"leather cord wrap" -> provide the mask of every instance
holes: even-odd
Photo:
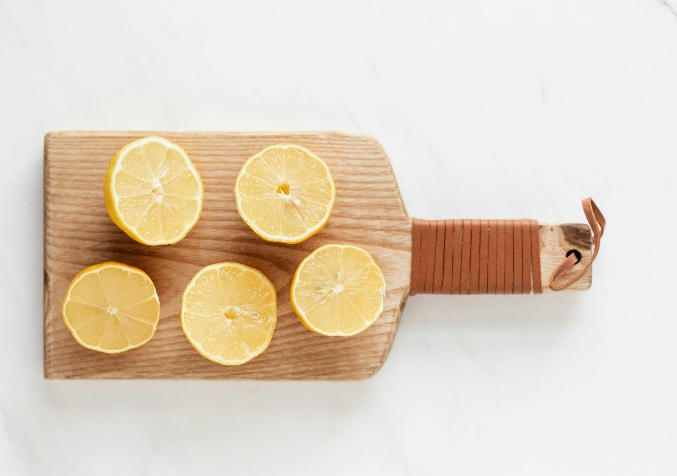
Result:
[[[412,222],[412,261],[410,294],[529,294],[532,290],[536,294],[542,293],[540,256],[540,245],[539,224],[534,220],[426,220],[414,218]]]
[[[575,254],[571,254],[555,269],[550,278],[549,285],[553,291],[560,291],[566,289],[580,279],[588,270],[592,265],[598,254],[601,240],[606,225],[606,221],[603,215],[595,203],[591,198],[587,198],[582,201],[582,207],[592,231],[592,241],[594,246],[594,250],[590,261],[580,270],[573,276],[563,283],[556,284],[556,280],[567,271],[573,267],[579,262],[579,258]]]

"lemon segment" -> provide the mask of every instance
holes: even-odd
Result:
[[[360,333],[370,326],[382,313],[385,294],[385,279],[379,267],[369,253],[356,246],[331,244],[321,246],[302,261],[294,275],[290,291],[290,298],[293,309],[303,324],[309,329],[320,334],[330,336],[350,336]]]
[[[243,166],[236,180],[235,193],[238,211],[243,219],[258,236],[270,242],[297,243],[305,240],[322,229],[328,220],[333,206],[336,194],[335,185],[328,166],[318,157],[303,147],[292,145],[275,145],[267,148],[250,158]]]
[[[107,211],[112,220],[134,240],[147,245],[162,245],[175,243],[184,238],[197,222],[201,212],[204,192],[200,177],[195,168],[183,149],[167,140],[159,137],[147,137],[128,144],[119,151],[111,161],[104,179],[104,198]]]
[[[160,303],[153,283],[146,273],[136,268],[121,263],[107,262],[86,268],[73,279],[68,288],[62,307],[63,320],[77,342],[89,349],[112,354],[123,352],[138,347],[148,341],[155,334],[160,314]]]
[[[229,262],[213,264],[202,269],[194,276],[183,293],[181,308],[181,325],[188,341],[205,358],[224,365],[237,365],[245,363],[262,353],[270,344],[277,320],[277,300],[275,288],[268,278],[259,271],[241,264]]]

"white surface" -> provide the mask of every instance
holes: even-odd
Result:
[[[187,474],[438,475],[596,475],[677,474],[675,255],[675,162],[677,154],[677,6],[676,0],[487,1],[346,3],[257,3],[228,7],[219,2],[25,2],[4,0],[0,5],[0,323],[0,475],[183,475]],[[42,376],[42,146],[44,133],[58,129],[297,130],[362,130],[382,141],[393,163],[410,214],[426,218],[479,217],[536,218],[542,221],[583,221],[579,199],[593,195],[610,222],[590,292],[523,296],[446,297],[418,296],[409,300],[389,360],[375,378],[358,383],[182,382],[46,382]]]

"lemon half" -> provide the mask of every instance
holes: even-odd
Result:
[[[126,145],[112,159],[105,176],[103,187],[106,210],[113,221],[134,240],[147,245],[163,245],[175,243],[184,238],[197,222],[201,213],[204,193],[202,181],[194,166],[182,148],[165,139],[158,137],[146,137]]]
[[[245,363],[262,353],[270,344],[277,320],[277,300],[275,288],[268,278],[256,269],[237,263],[227,262],[210,265],[199,271],[190,282],[183,293],[181,308],[181,322],[183,330],[190,344],[205,358],[224,365],[237,365]]]
[[[268,241],[294,244],[304,241],[322,229],[329,219],[336,195],[336,188],[328,166],[318,157],[305,148],[294,145],[275,145],[267,148],[247,160],[236,179],[235,193],[238,211],[243,219],[257,235]]]
[[[140,346],[152,338],[156,330],[160,313],[160,303],[153,283],[149,276],[140,269],[117,262],[106,262],[83,269],[69,285],[62,307],[63,320],[77,342],[87,348],[110,354],[120,353]]]
[[[290,298],[293,309],[303,324],[309,329],[320,334],[330,336],[350,336],[360,333],[370,326],[381,314],[383,310],[386,283],[382,271],[368,252],[356,246],[331,244],[320,247],[303,260],[295,272],[290,289]]]

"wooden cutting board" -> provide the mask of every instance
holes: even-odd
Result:
[[[303,133],[53,132],[45,137],[44,244],[45,270],[44,377],[56,379],[317,379],[334,380],[367,379],[383,365],[391,348],[409,290],[411,263],[411,220],[406,211],[389,160],[379,142],[367,134],[327,132]],[[206,188],[202,218],[186,238],[174,246],[148,247],[133,241],[110,220],[104,206],[102,188],[104,174],[111,158],[124,144],[149,135],[159,135],[182,146],[197,167]],[[180,295],[194,274],[205,265],[223,261],[235,261],[257,268],[270,278],[278,291],[278,321],[271,344],[263,354],[244,365],[231,367],[216,364],[200,356],[185,339],[179,321]],[[320,233],[297,245],[269,243],[258,238],[238,216],[233,192],[236,176],[246,159],[272,144],[296,144],[306,147],[327,161],[336,183],[337,197],[330,221]],[[144,346],[115,356],[85,349],[75,341],[61,319],[61,303],[71,279],[85,267],[112,259],[140,268],[149,274],[156,286],[161,304],[161,317],[155,336]],[[361,246],[371,253],[383,271],[387,285],[383,315],[364,332],[351,338],[324,337],[307,330],[293,313],[287,296],[292,276],[301,260],[323,243],[347,243]],[[576,239],[585,261],[590,254],[588,225],[541,225],[541,266],[546,288],[549,275]],[[574,285],[577,290],[588,288],[590,274]]]

